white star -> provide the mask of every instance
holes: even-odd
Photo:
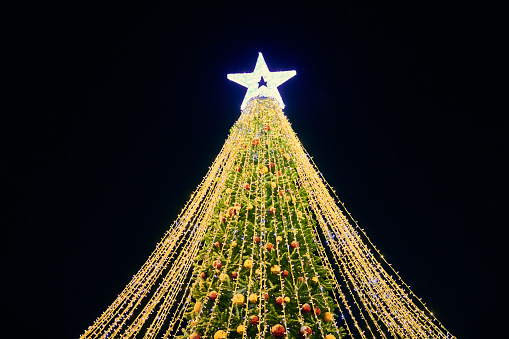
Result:
[[[296,71],[290,71],[270,72],[264,60],[262,53],[259,53],[255,68],[252,73],[245,73],[227,74],[228,79],[248,88],[240,109],[244,110],[248,101],[252,98],[259,96],[276,98],[282,108],[284,108],[284,104],[277,87],[292,77],[296,75]],[[265,80],[266,86],[264,83]]]

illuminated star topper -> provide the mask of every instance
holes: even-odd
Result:
[[[244,110],[247,104],[250,99],[258,96],[275,98],[283,109],[284,108],[284,104],[277,87],[292,77],[296,75],[296,70],[288,71],[270,72],[261,53],[259,53],[255,68],[252,73],[245,73],[227,74],[228,79],[248,88],[247,92],[241,105],[241,110]]]

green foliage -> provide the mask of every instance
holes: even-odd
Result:
[[[344,336],[343,331],[338,334],[332,322],[326,323],[321,319],[326,310],[335,311],[334,301],[327,292],[333,288],[333,281],[328,270],[324,268],[316,251],[312,229],[316,223],[309,214],[308,193],[300,186],[298,174],[291,156],[283,156],[290,153],[288,142],[283,136],[277,133],[278,121],[270,118],[273,114],[268,110],[266,114],[253,116],[249,124],[237,124],[230,130],[230,134],[249,130],[248,137],[240,141],[249,146],[239,150],[235,165],[239,170],[231,170],[226,179],[225,188],[215,206],[208,233],[201,239],[202,247],[196,258],[194,269],[194,282],[191,294],[194,301],[185,314],[186,319],[195,321],[189,323],[181,338],[189,338],[190,332],[205,333],[211,338],[218,329],[230,330],[229,337],[240,338],[235,328],[242,324],[246,325],[248,338],[257,336],[259,327],[250,325],[249,316],[262,314],[261,324],[271,327],[276,324],[286,324],[290,338],[300,338],[300,328],[304,323],[314,331],[310,338],[320,338],[322,333]],[[306,313],[300,310],[305,302],[322,310],[322,315],[317,317],[313,311]],[[243,305],[232,304],[234,294],[242,294],[246,299]],[[255,304],[248,301],[249,294],[258,294],[258,300]],[[277,297],[290,297],[282,306],[275,302]],[[281,272],[288,272],[286,277],[281,273],[272,273],[270,268],[278,266]],[[254,260],[253,269],[244,267],[245,260]],[[217,291],[219,295],[214,301],[208,297],[211,291]],[[194,308],[197,301],[203,305],[200,313],[196,313]],[[252,145],[250,139],[260,137],[260,145]],[[217,259],[223,264],[218,270],[212,266]],[[270,132],[262,128],[268,123],[271,127]],[[274,246],[270,251],[265,246],[269,243]],[[293,241],[298,242],[298,247],[290,246]],[[232,278],[232,273],[237,274],[237,278]],[[260,241],[256,242],[254,237],[259,237]],[[205,272],[205,279],[199,278]],[[261,275],[257,275],[257,270],[261,270]],[[270,333],[266,333],[266,337],[272,337]],[[316,276],[318,281],[311,281]],[[266,167],[267,173],[261,171]]]

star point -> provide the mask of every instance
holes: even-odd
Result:
[[[282,108],[284,108],[284,104],[277,87],[289,79],[296,75],[296,70],[288,71],[270,72],[261,52],[260,52],[253,72],[249,73],[242,73],[228,74],[227,77],[230,80],[248,88],[240,109],[244,110],[248,101],[252,98],[259,96],[271,97],[276,99]]]

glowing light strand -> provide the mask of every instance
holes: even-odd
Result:
[[[216,257],[224,258],[223,272],[236,265],[238,274],[248,274],[247,297],[253,293],[258,296],[255,308],[259,321],[256,328],[258,337],[270,336],[270,326],[265,321],[267,299],[263,297],[267,287],[267,251],[262,245],[272,236],[265,231],[267,223],[274,225],[275,235],[282,233],[286,249],[276,240],[274,246],[280,267],[282,254],[291,255],[288,245],[293,240],[301,239],[295,261],[290,260],[292,271],[287,282],[279,275],[279,295],[286,297],[285,284],[297,285],[296,274],[302,275],[306,298],[314,309],[315,296],[311,292],[310,279],[318,276],[308,242],[302,230],[317,220],[311,231],[321,265],[334,280],[335,289],[327,294],[320,288],[320,298],[325,299],[330,295],[339,308],[345,328],[352,338],[356,335],[366,339],[366,330],[375,338],[372,325],[381,337],[422,338],[454,338],[415,295],[383,257],[344,207],[301,144],[282,111],[278,99],[255,97],[250,99],[216,159],[186,205],[149,258],[117,298],[80,338],[116,337],[133,338],[145,328],[144,339],[154,339],[165,325],[164,339],[183,332],[183,317],[185,310],[193,305],[191,291],[202,283],[197,272],[211,265],[213,243],[201,243],[203,236],[211,231],[212,241],[226,239],[232,234],[241,239],[241,254],[245,250],[256,264],[248,269],[242,269],[242,260],[233,263],[233,246],[220,247]],[[248,201],[253,201],[253,210],[247,210],[243,228],[239,228],[239,214],[227,218],[224,234],[218,237],[219,228],[212,229],[215,206],[223,200],[230,207],[244,200],[243,184],[248,181],[256,184],[257,189],[247,195]],[[285,167],[282,177],[273,174],[261,176],[254,162],[273,163],[280,168],[285,161],[285,154],[290,155],[292,166]],[[210,305],[208,296],[201,300],[202,308],[195,319],[199,318],[208,304],[209,326],[214,318],[219,297]],[[285,328],[285,338],[289,339],[288,316],[284,302],[281,308],[281,319]],[[297,317],[301,325],[306,324],[301,311],[302,303],[296,291],[292,297],[299,307]],[[257,129],[260,121],[272,125],[274,130],[262,136]],[[203,263],[190,274],[195,259],[201,250],[205,250]],[[259,148],[242,149],[242,145],[257,137],[261,140]],[[234,167],[243,163],[254,170],[248,173],[234,173]],[[225,329],[229,334],[236,329],[230,328],[233,307],[232,303]],[[220,280],[218,273],[207,281],[207,295],[211,292],[213,281]],[[256,245],[246,232],[249,227],[260,239]],[[218,294],[225,293],[226,282],[220,281],[216,287]],[[305,190],[309,206],[305,206],[298,190]],[[250,301],[246,300],[243,323],[247,322]],[[278,212],[266,215],[267,208],[278,206]],[[319,319],[315,317],[322,337],[327,334],[323,329]],[[254,212],[255,222],[252,226],[246,217]],[[208,326],[202,338],[212,337],[207,331],[217,330]],[[272,195],[267,195],[266,183],[272,186]],[[309,265],[313,277],[307,275],[304,265]],[[279,196],[274,192],[283,190],[289,196]],[[227,188],[226,180],[233,173],[233,180]],[[232,286],[237,294],[239,279]],[[336,336],[341,335],[334,321]],[[390,267],[390,274],[381,264]],[[289,174],[296,170],[294,178]],[[245,331],[242,337],[247,338]]]

